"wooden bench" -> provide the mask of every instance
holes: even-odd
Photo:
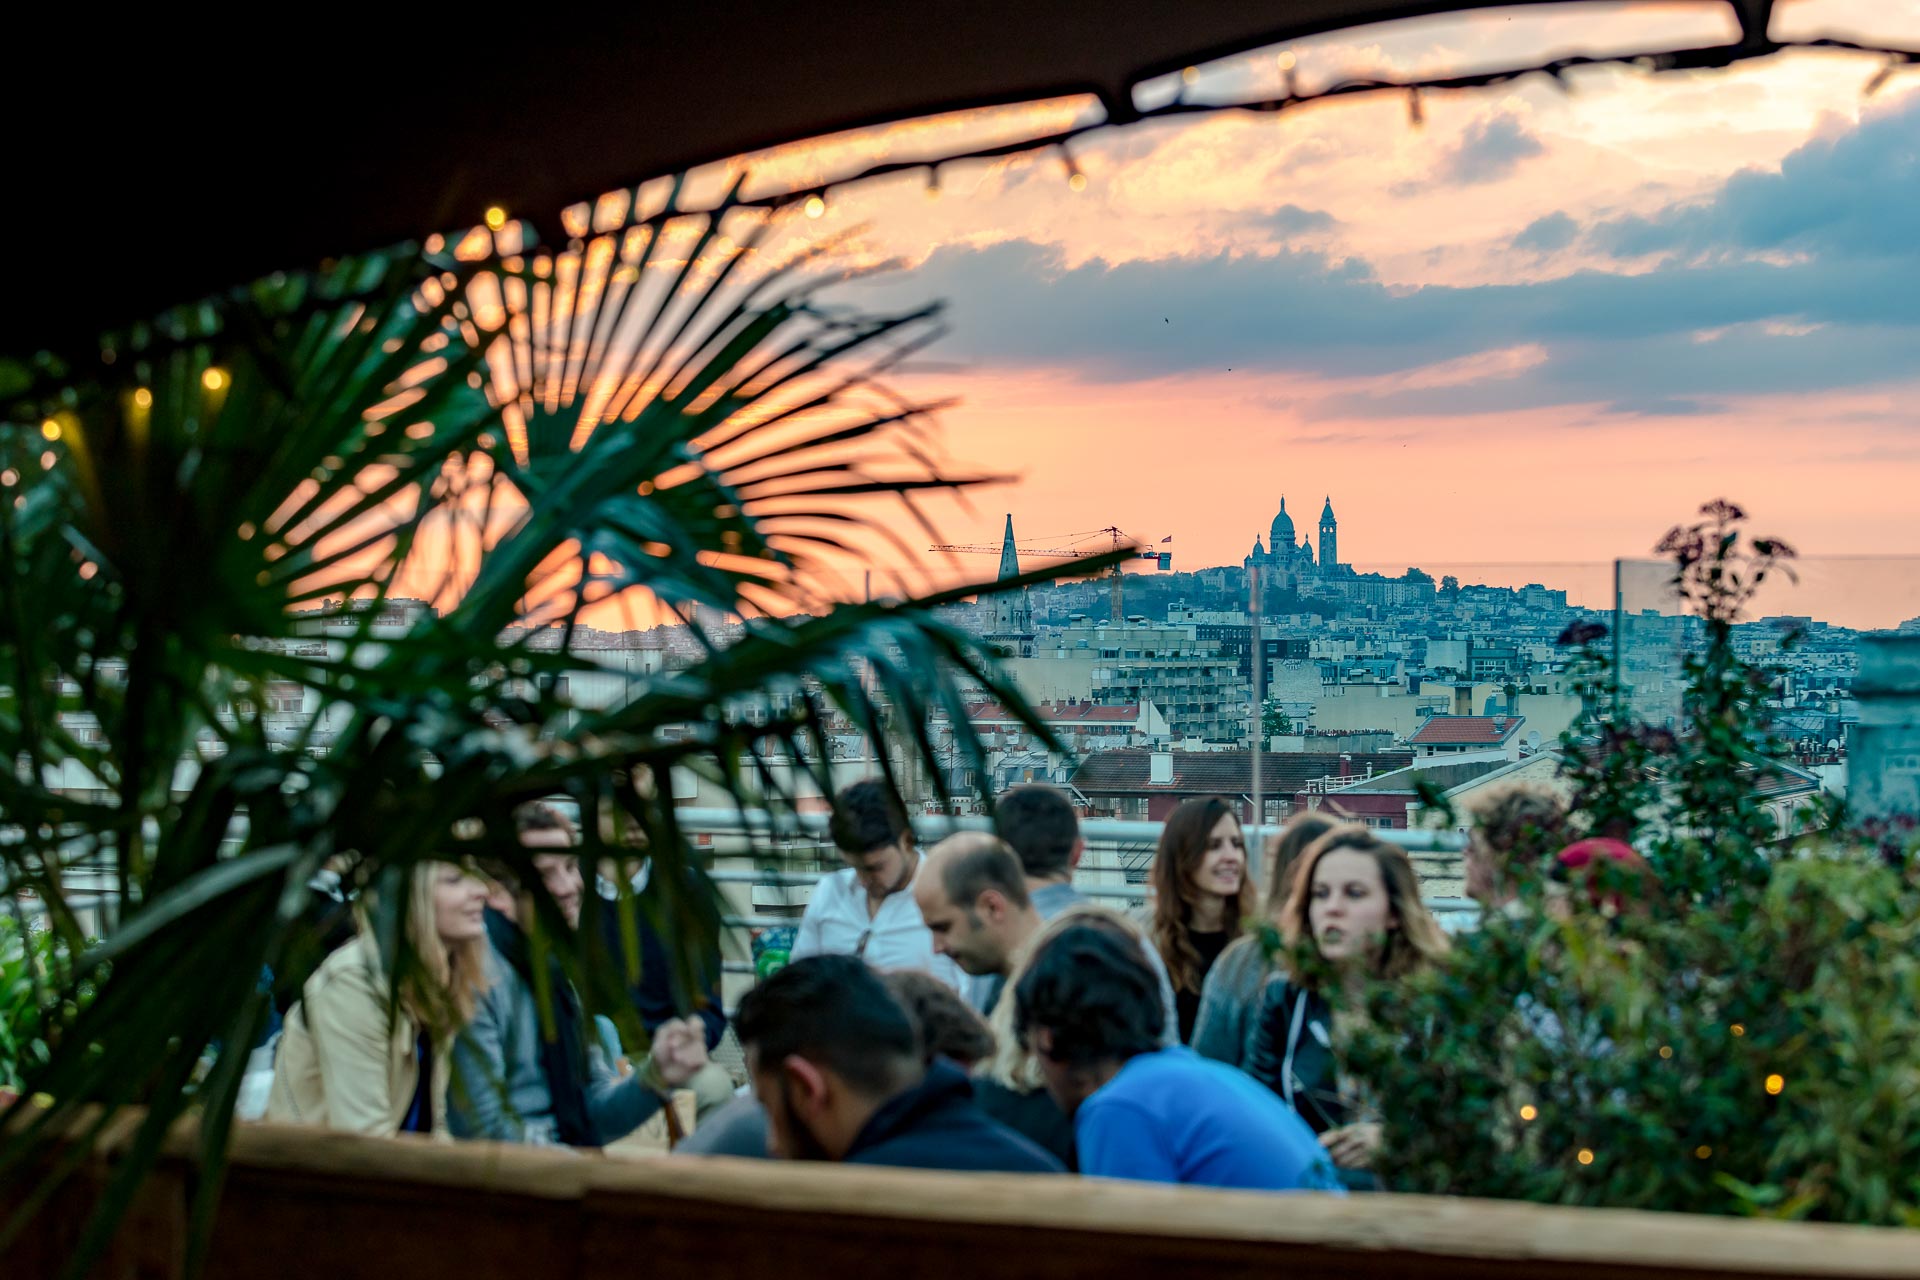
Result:
[[[1274,1196],[1060,1178],[954,1174],[723,1159],[627,1159],[537,1148],[361,1137],[265,1124],[241,1127],[205,1273],[212,1280],[347,1280],[358,1276],[443,1280],[947,1280],[1145,1275],[1292,1280],[1319,1277],[1920,1277],[1920,1232],[1410,1196]],[[182,1273],[188,1199],[195,1184],[190,1129],[177,1132],[99,1274],[118,1280],[168,1280]],[[6,1280],[39,1280],[57,1273],[132,1121],[112,1127],[79,1178],[0,1263]],[[17,1203],[18,1188],[0,1188],[0,1202]]]

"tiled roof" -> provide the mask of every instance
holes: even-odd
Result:
[[[1524,717],[1435,715],[1429,718],[1409,740],[1412,745],[1420,746],[1439,745],[1478,745],[1495,746],[1504,744],[1524,723]]]
[[[1046,724],[1093,724],[1132,725],[1140,718],[1140,704],[1100,705],[1089,703],[1040,702],[1033,705],[1040,719]],[[969,704],[966,709],[967,719],[973,724],[1016,722],[1016,718],[998,703]]]
[[[1245,794],[1251,790],[1251,751],[1172,752],[1173,783],[1150,783],[1150,752],[1144,749],[1119,749],[1090,754],[1073,777],[1073,785],[1085,794]],[[1261,757],[1262,791],[1269,795],[1292,795],[1311,781],[1341,775],[1342,756],[1335,753],[1262,752]],[[1346,758],[1349,771],[1356,777],[1407,767],[1413,760],[1412,752],[1355,753]]]

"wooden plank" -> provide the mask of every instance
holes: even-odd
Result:
[[[980,1273],[1059,1280],[1163,1266],[1187,1277],[1373,1277],[1414,1273],[1437,1280],[1473,1276],[1624,1280],[1628,1277],[1903,1277],[1920,1280],[1920,1232],[1413,1196],[1275,1196],[1067,1178],[959,1174],[727,1159],[627,1159],[555,1149],[366,1138],[276,1125],[240,1127],[208,1275],[217,1279],[330,1280],[361,1274],[452,1280],[630,1280],[636,1270],[711,1280],[838,1280],[899,1270],[917,1280],[979,1280]],[[175,1275],[193,1134],[183,1127],[169,1141],[158,1207],[130,1225],[111,1273],[157,1280]],[[71,1214],[48,1224],[16,1256],[40,1264],[71,1235]]]

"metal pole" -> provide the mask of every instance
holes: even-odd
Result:
[[[1252,672],[1251,751],[1251,793],[1253,812],[1253,828],[1249,842],[1248,861],[1251,875],[1257,879],[1262,871],[1260,864],[1263,848],[1262,832],[1264,816],[1262,791],[1261,760],[1264,732],[1263,697],[1265,665],[1261,583],[1259,565],[1249,565]]]

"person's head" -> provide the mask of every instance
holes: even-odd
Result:
[[[1230,939],[1239,935],[1243,921],[1255,911],[1255,897],[1248,871],[1245,840],[1236,806],[1222,797],[1185,800],[1166,821],[1149,874],[1154,895],[1153,932],[1175,990],[1198,991],[1203,976],[1199,952],[1189,935],[1198,914],[1204,917],[1216,914]]]
[[[389,940],[376,921],[384,919],[377,893],[365,895],[360,904],[360,928],[371,929],[379,941],[383,964],[400,964],[400,1004],[412,1019],[443,1037],[449,1037],[471,1018],[485,981],[487,885],[478,875],[456,862],[424,861],[415,864],[410,872],[404,926],[407,956],[387,954]]]
[[[572,823],[554,807],[543,802],[533,802],[516,809],[515,821],[520,843],[535,852],[532,858],[533,867],[570,926],[577,926],[581,911],[584,883],[577,855],[572,852],[578,842],[577,833]]]
[[[994,1054],[995,1036],[983,1019],[945,983],[922,970],[893,970],[882,975],[885,986],[912,1017],[918,1031],[924,1059],[928,1062],[944,1057],[969,1070]]]
[[[929,852],[925,868],[915,882],[914,895],[937,954],[949,955],[969,975],[1006,973],[1017,950],[1041,924],[1031,905],[1022,868],[1011,849],[998,838],[982,833],[962,833],[943,840]]]
[[[1268,881],[1265,912],[1268,919],[1277,920],[1291,891],[1294,873],[1297,869],[1299,857],[1313,842],[1339,824],[1334,819],[1318,812],[1298,815],[1286,823],[1282,830],[1269,837],[1265,847]]]
[[[1523,874],[1529,861],[1543,868],[1548,856],[1565,845],[1569,817],[1563,798],[1550,788],[1536,783],[1515,782],[1495,789],[1471,805],[1472,828],[1464,861],[1467,894],[1486,907],[1496,907],[1515,897],[1517,875]]]
[[[1343,969],[1351,968],[1381,978],[1399,978],[1436,962],[1450,950],[1445,934],[1421,900],[1417,875],[1403,850],[1380,840],[1364,826],[1341,825],[1320,837],[1304,851],[1280,920],[1282,934],[1291,946],[1307,940],[1323,959]]]
[[[742,997],[734,1025],[743,1048],[754,1093],[768,1114],[771,1153],[787,1159],[839,1160],[844,1157],[868,1119],[885,1101],[921,1080],[925,1067],[917,1030],[912,1019],[876,973],[855,957],[827,954],[794,961]]]
[[[829,832],[837,849],[870,895],[884,897],[905,889],[914,876],[918,861],[911,824],[906,811],[884,779],[867,779],[849,785],[836,795]]]
[[[1587,903],[1595,909],[1617,915],[1638,911],[1644,912],[1658,895],[1660,888],[1658,877],[1649,863],[1626,842],[1614,838],[1593,837],[1570,844],[1556,855],[1554,865],[1556,875],[1571,883],[1585,886]]]
[[[996,831],[1016,855],[1028,879],[1040,881],[1068,881],[1085,849],[1077,817],[1065,794],[1054,788],[1042,785],[1025,785],[1008,790],[996,803],[994,817]]]
[[[1138,939],[1122,925],[1092,917],[1075,921],[1037,945],[1014,989],[1014,1031],[1036,1061],[1053,1100],[1069,1115],[1131,1058],[1160,1048],[1166,1019],[1158,983]]]

